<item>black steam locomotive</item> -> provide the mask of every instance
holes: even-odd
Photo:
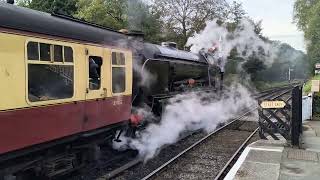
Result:
[[[197,54],[187,51],[178,49],[176,43],[172,42],[164,42],[160,45],[144,42],[143,38],[143,34],[134,32],[135,33],[128,33],[130,41],[135,45],[130,47],[133,49],[135,62],[134,66],[133,97],[133,106],[149,105],[155,115],[161,115],[166,100],[180,93],[191,91],[216,91],[222,88],[223,74],[218,65],[214,65],[210,64],[207,58],[208,54],[202,53]]]

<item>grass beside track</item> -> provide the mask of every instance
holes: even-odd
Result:
[[[311,92],[311,90],[312,82],[310,81],[315,80],[320,80],[320,75],[317,75],[315,76],[308,81],[306,83],[304,87],[303,88],[303,92],[307,94],[307,93]]]

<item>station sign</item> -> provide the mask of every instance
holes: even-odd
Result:
[[[316,63],[315,66],[316,69],[320,69],[320,63]]]
[[[264,109],[277,109],[284,108],[286,104],[284,101],[264,101],[259,105]]]
[[[312,80],[311,83],[311,91],[314,92],[320,92],[320,80]]]

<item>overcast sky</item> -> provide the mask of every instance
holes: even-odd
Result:
[[[263,23],[263,34],[267,36],[273,40],[279,40],[289,44],[295,48],[301,50],[305,51],[305,45],[302,32],[298,31],[296,25],[292,23],[293,21],[293,7],[295,0],[236,0],[242,3],[244,8],[250,17],[257,21],[262,19]],[[230,2],[233,0],[229,0]]]

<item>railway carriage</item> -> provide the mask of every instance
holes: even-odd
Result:
[[[132,78],[132,52],[125,46],[119,45],[121,41],[127,41],[127,36],[114,31],[57,15],[52,15],[6,4],[0,3],[0,135],[0,174],[13,174],[17,172],[23,172],[36,167],[42,169],[46,176],[50,176],[73,169],[77,162],[82,160],[77,157],[80,149],[89,149],[94,148],[96,138],[90,142],[90,146],[85,143],[89,139],[103,134],[104,137],[123,127],[130,118],[131,110]],[[60,145],[58,151],[49,156],[46,150]],[[40,153],[38,161],[31,157],[32,152]],[[45,157],[56,158],[55,162]],[[64,146],[68,143],[68,149]]]

